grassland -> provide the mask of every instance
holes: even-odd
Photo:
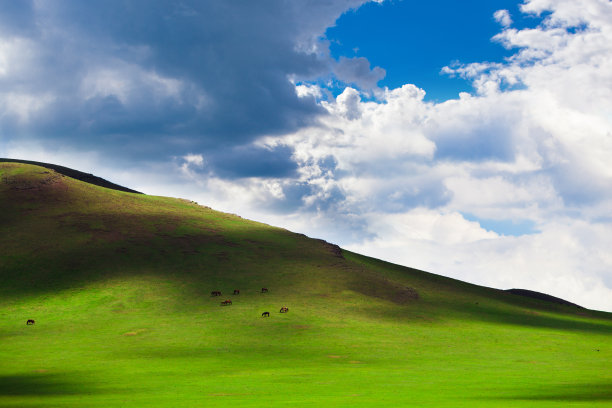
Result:
[[[361,256],[295,233],[220,212],[184,200],[127,193],[90,185],[33,165],[0,162],[0,407],[385,407],[579,407],[612,406],[612,315],[525,298]],[[233,306],[221,307],[218,301],[231,297]],[[209,296],[212,290],[222,290],[223,298]],[[289,313],[279,314],[280,306],[289,306]],[[37,320],[34,326],[24,324],[29,318]],[[240,296],[225,296],[238,288]],[[259,293],[262,286],[270,289],[268,294]],[[269,310],[269,319],[260,315]]]

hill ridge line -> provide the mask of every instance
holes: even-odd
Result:
[[[34,165],[53,170],[68,177],[91,184],[110,189],[119,191],[144,195],[144,193],[119,185],[97,176],[90,173],[86,173],[63,166],[54,164],[27,160],[4,158],[0,158],[0,163],[4,162],[13,163],[18,163]]]

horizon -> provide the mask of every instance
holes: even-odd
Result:
[[[153,8],[146,2],[109,2],[104,7],[76,2],[4,2],[0,28],[0,156],[56,164],[92,174],[146,194],[186,198],[214,208],[330,241],[354,252],[484,286],[503,289],[522,288],[549,294],[594,310],[612,311],[612,261],[606,244],[612,237],[611,157],[612,146],[612,2],[606,0],[506,1],[493,3],[477,0],[457,4],[448,0],[425,4],[388,0],[335,0],[324,5],[314,2],[272,2],[268,4],[158,1]]]

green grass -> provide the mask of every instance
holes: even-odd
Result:
[[[313,407],[404,406],[427,407],[573,407],[612,406],[612,318],[611,314],[546,303],[394,265],[346,251],[338,258],[326,243],[280,229],[208,209],[184,200],[124,193],[86,184],[31,165],[0,162],[0,407]],[[234,305],[221,308],[220,299],[232,298]],[[211,290],[222,290],[223,298],[210,297]],[[225,296],[237,287],[241,290],[240,296]],[[289,314],[278,313],[281,306],[289,306]],[[25,326],[28,318],[36,319],[36,325]],[[263,286],[271,289],[266,295],[258,292]],[[270,318],[261,318],[262,311],[270,311]]]

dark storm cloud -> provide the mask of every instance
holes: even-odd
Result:
[[[227,179],[249,177],[278,177],[283,178],[296,176],[297,164],[291,158],[294,149],[284,146],[270,148],[251,146],[247,147],[241,146],[223,150],[215,154],[206,155],[206,159],[209,169],[213,171],[216,175]]]
[[[291,80],[307,80],[329,75],[334,69],[326,43],[319,37],[345,11],[367,0],[265,0],[153,1],[145,0],[73,1],[20,2],[1,1],[0,38],[4,43],[4,75],[0,75],[0,95],[5,103],[0,120],[2,138],[33,139],[49,143],[69,144],[76,148],[110,152],[127,156],[154,159],[226,146],[228,155],[237,152],[236,164],[245,153],[233,147],[247,145],[260,136],[286,133],[310,124],[323,112],[312,98],[298,98]],[[350,71],[351,81],[370,83],[379,71],[370,71],[366,60],[357,63],[359,69]],[[289,167],[284,164],[270,167],[285,173]],[[226,173],[240,175],[247,166]],[[249,156],[270,153],[263,150],[254,150]],[[253,170],[259,174],[264,173],[254,165]]]

